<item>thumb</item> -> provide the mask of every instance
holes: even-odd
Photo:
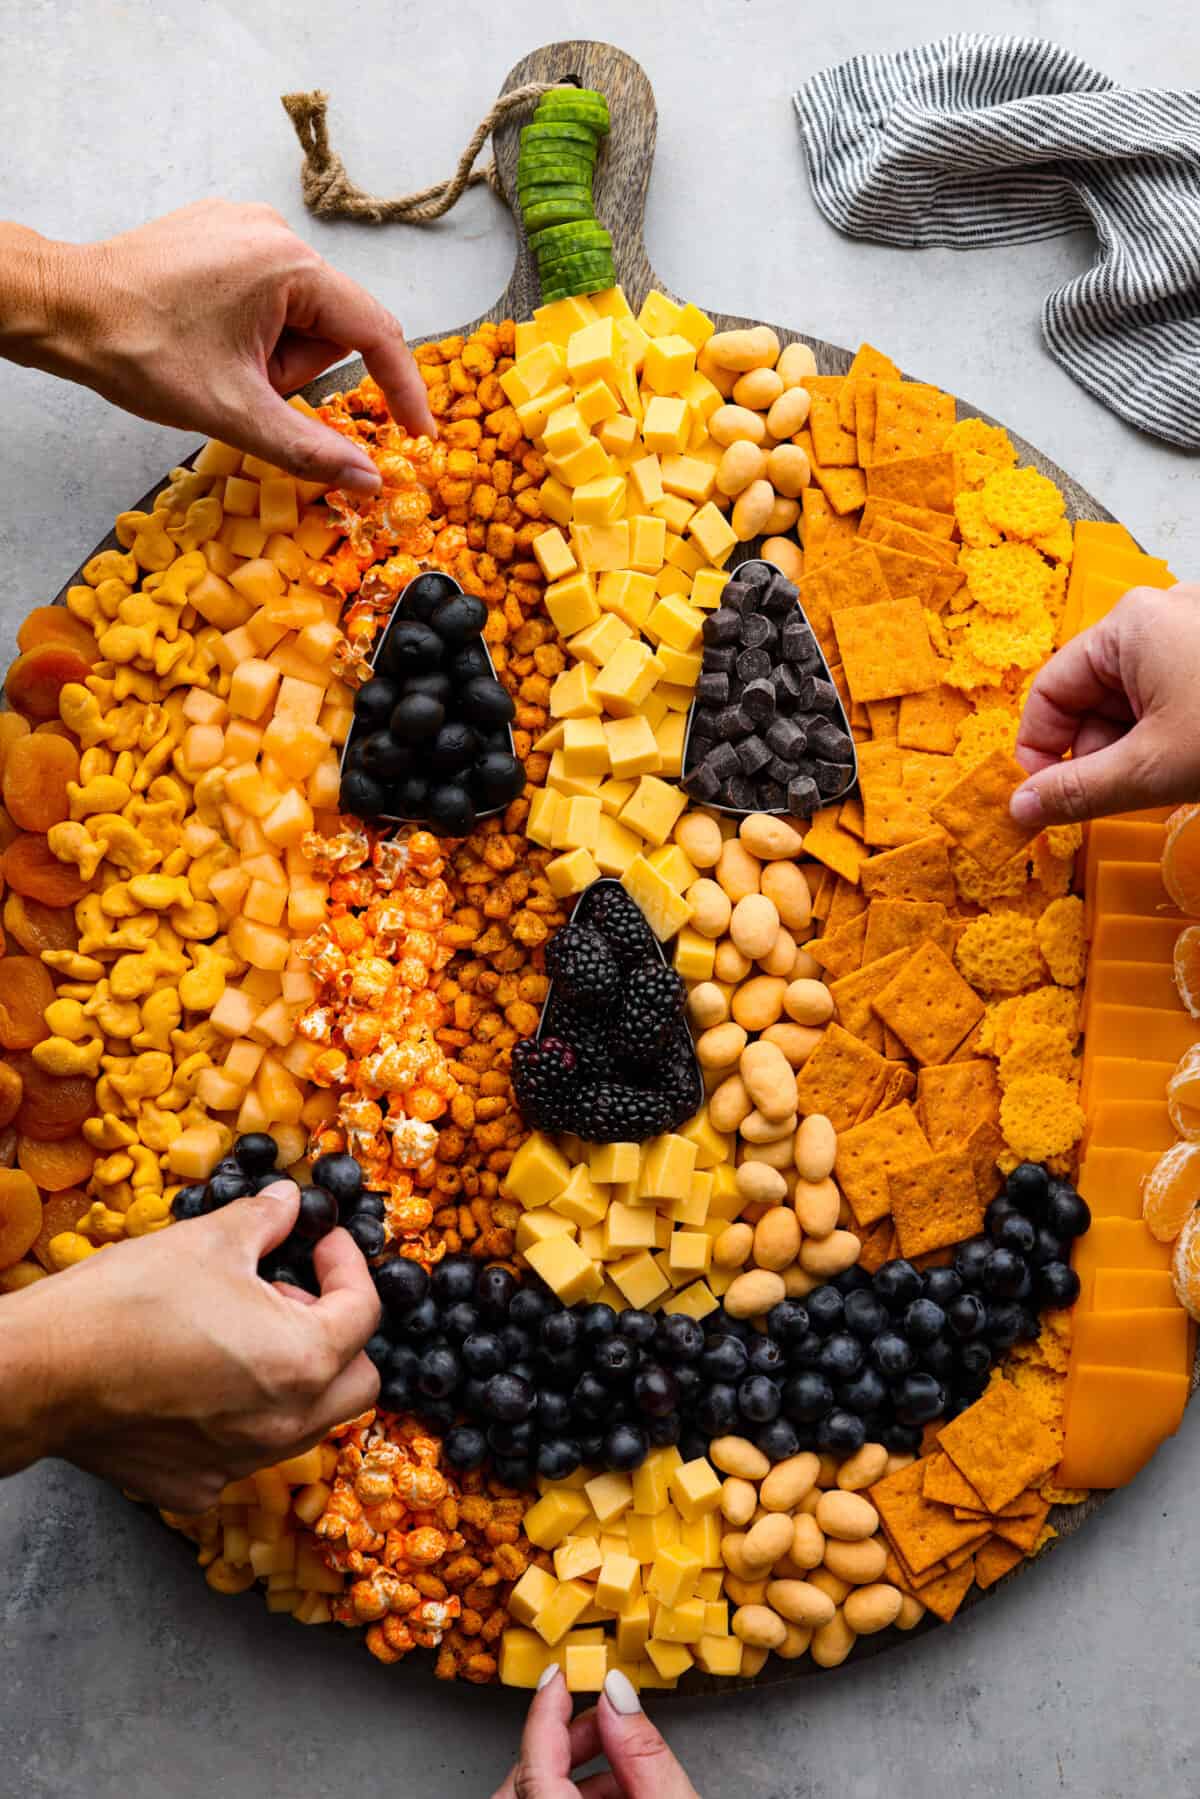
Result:
[[[258,1193],[235,1200],[214,1216],[230,1240],[231,1248],[253,1268],[263,1256],[281,1244],[292,1230],[299,1212],[300,1192],[298,1185],[288,1178],[273,1182]]]
[[[1106,747],[1087,754],[1052,763],[1035,774],[1012,794],[1009,812],[1017,822],[1031,828],[1082,821],[1132,810],[1156,803],[1155,795],[1150,791],[1139,737],[1145,727],[1138,726]]]
[[[596,1714],[602,1747],[623,1794],[629,1799],[699,1799],[683,1768],[642,1709],[636,1691],[626,1676],[618,1670],[608,1672]]]
[[[295,477],[363,495],[375,494],[380,488],[380,476],[368,453],[314,416],[287,403],[263,375],[255,372],[243,406],[219,434],[229,443],[273,463]]]

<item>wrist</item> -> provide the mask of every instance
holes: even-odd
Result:
[[[82,348],[90,334],[90,321],[97,284],[97,270],[92,266],[98,246],[79,246],[49,239],[23,226],[0,224],[0,355],[23,365],[74,377],[84,360]]]
[[[69,1433],[69,1421],[76,1404],[71,1364],[56,1323],[57,1308],[49,1304],[43,1293],[49,1282],[39,1282],[33,1287],[0,1301],[0,1475],[16,1472],[47,1456],[64,1454]]]

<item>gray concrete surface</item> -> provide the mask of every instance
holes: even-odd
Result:
[[[1187,0],[992,0],[801,9],[781,0],[609,0],[603,7],[516,0],[490,7],[374,1],[0,0],[4,149],[0,213],[70,239],[104,236],[206,193],[269,199],[328,254],[379,292],[415,335],[472,317],[504,287],[512,228],[490,195],[472,193],[452,219],[425,233],[313,226],[299,204],[296,147],[277,100],[284,89],[321,84],[332,92],[336,140],[362,183],[395,192],[445,174],[509,66],[535,44],[569,36],[605,36],[641,59],[658,91],[660,140],[646,228],[651,257],[667,282],[704,304],[788,321],[836,342],[877,341],[911,370],[955,389],[1044,447],[1183,574],[1200,575],[1195,463],[1129,431],[1060,373],[1040,349],[1039,300],[1089,258],[1086,236],[972,256],[903,253],[838,240],[814,213],[787,95],[804,73],[864,48],[898,46],[967,27],[1038,32],[1069,43],[1130,84],[1197,85],[1200,50]],[[186,1547],[117,1496],[55,1466],[0,1486],[0,1793],[27,1799],[274,1799],[285,1794],[487,1796],[511,1759],[523,1708],[519,1696],[436,1687],[422,1669],[382,1670],[347,1638],[268,1617],[256,1599],[218,1600],[202,1585]],[[1192,1482],[1200,1475],[1200,1434],[1193,1422],[1076,1540],[965,1622],[866,1665],[776,1691],[702,1702],[665,1698],[654,1707],[707,1799],[876,1799],[918,1791],[929,1799],[1179,1796],[1196,1791],[1198,1658]],[[91,395],[0,365],[0,602],[5,656],[21,614],[44,598],[189,440],[113,413]]]

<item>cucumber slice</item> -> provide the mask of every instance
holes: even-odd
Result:
[[[551,120],[539,122],[535,121],[520,130],[520,142],[523,148],[546,142],[563,141],[577,143],[595,156],[598,147],[597,132],[589,125],[569,120]]]
[[[589,209],[585,217],[590,218],[595,217],[590,187],[562,182],[552,182],[533,186],[520,190],[519,197],[523,216],[527,215],[529,208],[553,199],[586,200]]]
[[[596,90],[564,87],[541,96],[533,118],[543,117],[550,113],[573,108],[586,112],[603,115],[607,120],[609,109],[606,97]]]
[[[612,251],[611,243],[602,240],[568,238],[556,244],[549,245],[537,252],[538,265],[544,269],[565,259],[603,255],[611,257]]]
[[[562,254],[593,253],[600,250],[612,251],[611,235],[597,221],[578,221],[567,227],[553,227],[538,233],[528,241],[540,263],[555,259]],[[562,233],[562,235],[551,237],[549,232]]]
[[[573,141],[558,140],[546,144],[522,149],[518,159],[518,169],[546,164],[567,164],[593,170],[595,165],[595,158],[581,151]]]
[[[541,226],[594,217],[591,200],[555,198],[529,205],[524,212],[524,223],[528,229],[535,230]]]
[[[588,165],[555,160],[539,164],[523,165],[517,171],[517,187],[519,192],[523,187],[557,182],[569,185],[585,185],[590,189],[593,184],[592,171]]]
[[[615,284],[611,273],[603,273],[590,277],[580,277],[556,280],[552,286],[543,288],[543,303],[550,303],[555,300],[570,297],[581,296],[603,292]]]
[[[607,133],[610,123],[607,105],[601,108],[582,100],[571,99],[550,103],[542,102],[534,116],[533,123],[544,123],[561,120],[568,120],[575,123],[592,125],[601,134]]]
[[[605,253],[593,258],[578,258],[553,264],[538,271],[543,284],[557,285],[566,282],[574,284],[578,292],[585,283],[594,288],[613,285],[613,263],[611,257]]]

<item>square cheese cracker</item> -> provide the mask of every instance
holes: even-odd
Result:
[[[1038,825],[1022,825],[1011,816],[1008,805],[1014,791],[1027,779],[1026,771],[1006,749],[997,748],[942,794],[931,808],[934,818],[961,847],[989,872],[998,871],[1031,843],[1039,833]]]
[[[1059,1445],[1030,1404],[1009,1381],[996,1377],[982,1397],[937,1433],[939,1445],[966,1477],[993,1513],[1053,1471],[1059,1460]]]
[[[884,990],[875,997],[875,1010],[918,1062],[924,1065],[946,1062],[970,1030],[985,1016],[985,1005],[938,946],[928,941],[920,945]]]
[[[889,1173],[928,1157],[929,1146],[911,1106],[904,1103],[879,1111],[838,1136],[835,1176],[860,1228],[866,1228],[888,1214],[891,1208]]]
[[[943,1151],[894,1170],[888,1176],[891,1211],[898,1232],[901,1254],[909,1259],[962,1242],[982,1231],[985,1207],[980,1198],[973,1169],[956,1150]]]
[[[936,682],[938,669],[922,605],[912,596],[833,612],[832,622],[848,684],[854,699],[867,702],[925,690]]]

